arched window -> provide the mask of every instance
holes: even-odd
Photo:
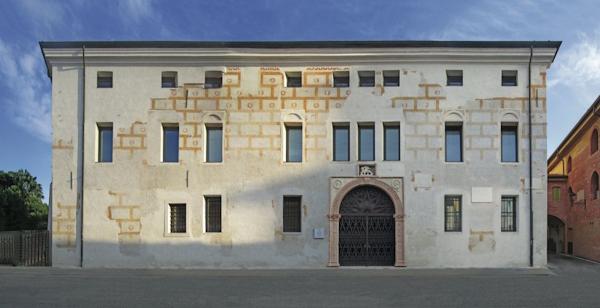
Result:
[[[572,160],[570,156],[567,161],[567,173],[570,173],[572,169]]]
[[[591,154],[592,154],[598,151],[598,130],[596,129],[595,128],[591,136],[590,144],[591,150]]]
[[[598,173],[596,172],[594,172],[592,176],[590,186],[591,198],[592,200],[600,198],[599,197],[599,180]]]

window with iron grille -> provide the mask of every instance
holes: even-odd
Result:
[[[206,232],[221,232],[221,199],[220,195],[215,197],[205,197],[205,206],[206,206],[205,210]]]
[[[444,201],[445,205],[445,232],[458,232],[462,231],[461,221],[462,203],[461,201],[462,197],[460,196],[446,196]]]
[[[503,195],[501,202],[501,231],[508,231],[506,232],[516,231],[516,197],[504,197]]]
[[[186,204],[169,204],[170,210],[170,233],[186,233]]]
[[[285,196],[283,202],[283,232],[301,232],[301,197],[297,196]]]

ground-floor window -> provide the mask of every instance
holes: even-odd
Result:
[[[501,231],[505,232],[516,231],[516,197],[509,197],[503,196],[501,202]]]
[[[221,232],[222,228],[221,221],[221,196],[214,196],[208,197],[208,195],[205,199],[205,214],[206,228],[206,232]]]

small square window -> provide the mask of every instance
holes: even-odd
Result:
[[[302,138],[303,138],[302,126],[293,124],[285,124],[286,134],[286,162],[302,162],[303,142]]]
[[[215,197],[205,197],[205,214],[206,228],[206,232],[221,232],[222,228],[221,221],[222,220],[221,215],[221,199],[220,195]]]
[[[462,147],[462,123],[446,123],[445,132],[445,152],[446,162],[463,162]]]
[[[446,71],[447,77],[447,86],[463,86],[463,71],[461,70],[448,70]]]
[[[515,70],[503,70],[502,73],[502,86],[517,86],[517,71]]]
[[[177,72],[162,72],[161,81],[161,87],[164,88],[176,88],[177,86]]]
[[[359,136],[358,135],[359,146],[359,161],[374,161],[375,155],[375,144],[374,125],[370,124],[362,124],[358,126]]]
[[[186,204],[169,204],[169,233],[186,233],[187,231]]]
[[[163,162],[179,162],[178,156],[179,148],[179,129],[177,124],[163,124]]]
[[[374,87],[375,85],[375,72],[373,71],[360,71],[358,72],[359,76],[359,86],[362,87]]]
[[[397,70],[384,70],[383,73],[384,86],[387,87],[396,87],[400,86],[400,82],[399,71]]]
[[[220,71],[206,71],[205,74],[205,79],[204,88],[221,88],[222,86],[222,72]]]
[[[462,231],[461,218],[462,206],[461,202],[462,196],[445,196],[444,204],[445,212],[445,232],[458,232]]]
[[[301,232],[301,197],[293,196],[285,196],[283,202],[283,232]]]
[[[286,85],[288,87],[302,87],[302,72],[286,72],[286,78],[287,82]]]
[[[112,162],[113,150],[113,130],[112,123],[108,124],[98,124],[98,153],[97,162]]]
[[[516,197],[507,197],[503,196],[501,203],[501,231],[505,232],[508,231],[512,231],[512,232],[516,231]]]
[[[341,71],[339,72],[333,72],[334,86],[335,87],[349,87],[349,72],[347,71]]]
[[[400,161],[400,124],[386,123],[384,126],[384,160],[389,161]]]
[[[111,72],[102,71],[97,73],[97,88],[112,88],[113,86],[113,73]]]
[[[207,142],[206,147],[206,162],[222,162],[222,126],[206,126],[206,138]]]
[[[349,125],[346,123],[335,123],[333,126],[333,161],[349,161]]]
[[[503,123],[501,127],[501,162],[518,162],[518,146],[517,129],[518,127],[516,123]]]

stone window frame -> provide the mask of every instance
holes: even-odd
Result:
[[[466,116],[463,111],[452,110],[444,113],[443,122],[443,136],[444,140],[442,147],[442,152],[443,162],[446,164],[466,164],[465,145],[466,144],[464,136],[465,136],[465,120]],[[446,161],[446,126],[461,126],[461,161]]]
[[[204,139],[203,146],[204,144],[203,159],[204,163],[213,164],[220,164],[224,163],[225,157],[224,152],[225,154],[225,120],[224,122],[225,115],[216,113],[209,113],[204,116],[202,121],[203,123],[202,127]],[[211,128],[221,128],[221,161],[217,162],[208,162],[208,150],[209,148],[208,131]]]
[[[505,111],[500,114],[498,123],[499,127],[498,138],[499,160],[501,164],[505,164],[512,165],[521,163],[523,159],[522,160],[521,145],[522,143],[520,142],[522,125],[520,120],[521,116],[520,112],[513,110],[508,110],[510,111]],[[502,134],[503,128],[508,126],[516,126],[516,146],[515,144],[516,152],[516,161],[503,161],[502,152]]]
[[[97,122],[96,125],[95,138],[96,136],[95,149],[95,163],[109,164],[114,161],[114,142],[115,138],[114,133],[114,127],[113,122]],[[109,161],[105,161],[101,158],[101,154],[103,149],[102,140],[102,131],[106,130],[110,129],[112,132],[111,153],[112,151],[111,160]]]
[[[306,122],[305,118],[304,111],[282,111],[282,116],[280,121],[281,133],[281,151],[282,155],[281,160],[283,163],[290,164],[300,164],[306,162]],[[288,161],[288,157],[287,130],[288,127],[301,127],[302,135],[301,161]]]
[[[191,237],[191,221],[192,213],[191,211],[192,207],[189,200],[183,199],[170,199],[164,201],[164,230],[163,237]],[[185,204],[186,208],[186,232],[176,233],[171,233],[170,230],[171,225],[171,221],[170,217],[171,213],[170,209],[171,205],[175,205],[177,204]]]

